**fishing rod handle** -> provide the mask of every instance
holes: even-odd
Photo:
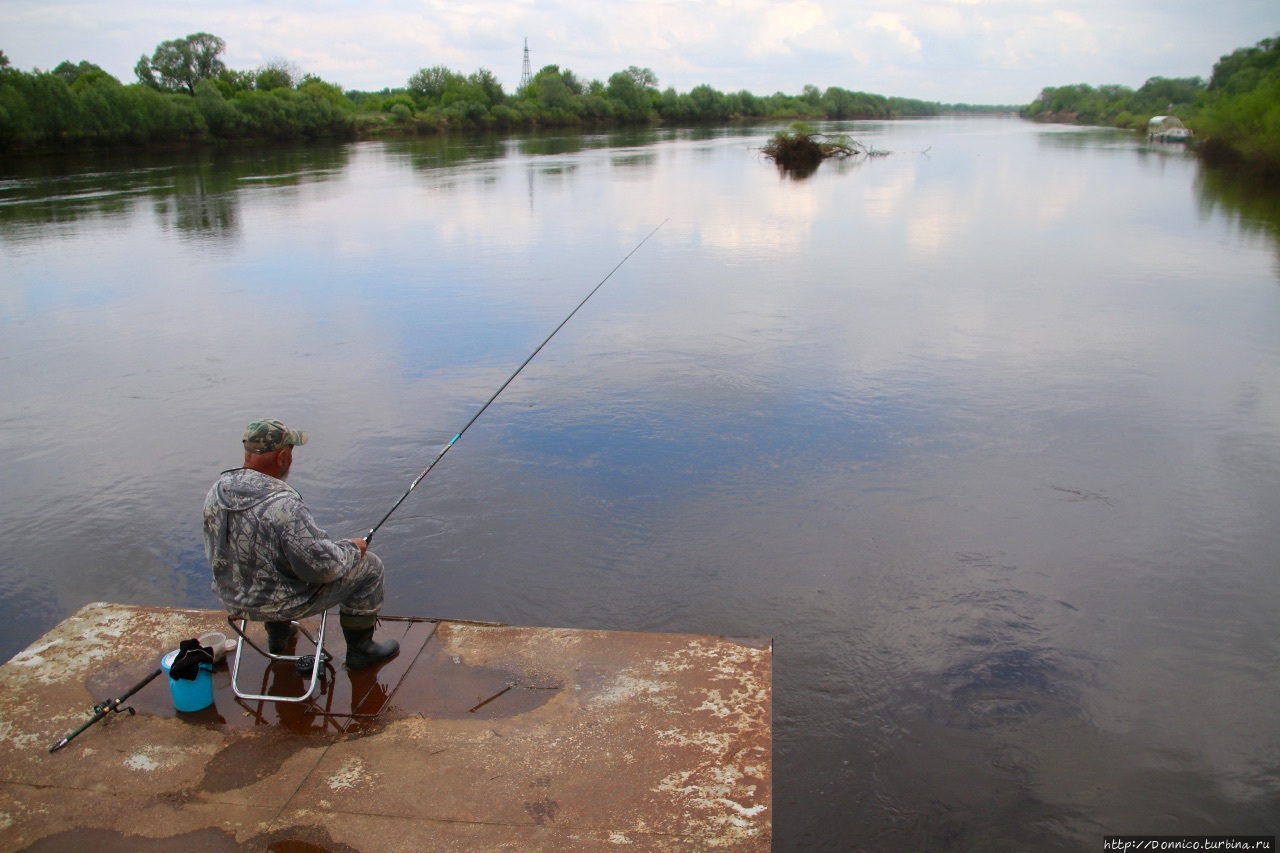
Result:
[[[74,731],[58,741],[50,748],[49,753],[55,752],[64,747],[81,733],[113,712],[120,713],[119,706],[127,699],[140,690],[161,674],[163,670],[158,668],[119,697],[106,700],[94,706],[93,713],[90,719]],[[133,709],[129,708],[130,715],[134,713]]]

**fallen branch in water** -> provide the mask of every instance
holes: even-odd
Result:
[[[800,122],[792,125],[790,131],[779,130],[762,150],[765,156],[773,160],[781,167],[789,169],[814,169],[823,159],[832,158],[840,159],[859,156],[873,157],[887,155],[892,152],[871,148],[844,134],[830,134],[818,132]]]

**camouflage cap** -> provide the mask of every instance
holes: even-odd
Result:
[[[268,418],[255,421],[249,424],[245,431],[242,439],[246,451],[255,454],[275,452],[286,446],[307,444],[308,434],[301,430],[290,430],[281,421]]]

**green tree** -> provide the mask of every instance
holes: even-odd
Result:
[[[573,104],[571,91],[566,86],[561,76],[557,74],[551,74],[538,81],[538,93],[537,100],[540,106],[549,110],[561,109],[566,110],[571,110]]]
[[[51,73],[64,79],[70,85],[75,83],[83,76],[94,73],[107,74],[100,66],[83,60],[78,64],[73,64],[69,61],[64,61],[53,69]]]
[[[607,99],[614,104],[615,113],[620,119],[631,121],[643,121],[648,119],[652,111],[652,103],[649,92],[631,71],[638,70],[633,66],[626,71],[620,71],[610,76],[605,92]]]
[[[481,68],[467,77],[466,81],[468,86],[482,95],[486,107],[492,107],[503,103],[506,97],[501,84],[491,70],[485,68]]]
[[[642,68],[632,65],[627,68],[625,73],[632,77],[636,84],[643,89],[656,91],[658,87],[659,83],[658,77],[654,71],[647,67]]]
[[[307,74],[297,88],[298,91],[312,97],[325,100],[344,113],[348,113],[354,111],[354,105],[339,85],[327,83],[317,76]]]
[[[386,98],[380,98],[378,108],[381,112],[389,112],[399,116],[412,117],[417,110],[417,106],[413,98],[409,95],[402,92]],[[404,107],[404,110],[398,110],[397,107]]]
[[[255,85],[255,72],[237,70],[225,68],[213,79],[225,98],[230,98],[239,92],[252,90]]]
[[[301,72],[295,64],[283,59],[277,59],[260,66],[254,73],[254,88],[263,91],[269,91],[282,88],[287,89],[295,88],[302,78]]]
[[[27,75],[9,67],[8,59],[0,52],[0,151],[26,142],[34,132],[32,117],[27,97]]]
[[[534,75],[530,83],[519,90],[518,97],[543,103],[548,97],[562,107],[571,103],[573,97],[584,94],[585,88],[583,84],[571,70],[567,69],[562,70],[558,65],[551,64],[543,67]],[[542,91],[548,84],[552,87],[549,94]]]
[[[196,83],[216,77],[226,68],[219,56],[225,49],[225,42],[219,37],[206,33],[195,33],[184,38],[166,41],[160,44],[149,60],[144,54],[134,68],[139,81],[148,86],[167,92],[184,92],[194,96]]]
[[[1261,80],[1280,69],[1280,37],[1263,39],[1253,47],[1236,49],[1232,54],[1221,57],[1215,65],[1207,88],[1213,92],[1225,91],[1228,95],[1253,91]]]
[[[126,138],[131,132],[131,114],[129,92],[117,79],[104,71],[96,70],[80,75],[70,87],[78,102],[81,126],[86,133],[111,141]]]
[[[421,68],[410,77],[407,86],[413,96],[425,105],[433,105],[441,103],[447,90],[454,79],[461,76],[441,64],[428,68]]]
[[[1202,78],[1175,78],[1151,77],[1140,87],[1131,100],[1132,108],[1137,111],[1155,114],[1165,112],[1170,104],[1179,107],[1194,104],[1207,89],[1207,82]]]
[[[566,89],[574,96],[579,96],[585,94],[586,90],[586,85],[576,76],[572,70],[566,68],[560,72],[560,76],[565,85]],[[547,66],[554,68],[555,66]]]
[[[721,120],[729,117],[724,94],[706,84],[694,88],[688,93],[695,106],[697,120],[702,121]]]
[[[1210,159],[1241,162],[1252,171],[1280,179],[1280,38],[1267,38],[1252,48],[1243,48],[1221,58],[1215,66],[1204,101],[1204,108],[1194,126],[1198,136],[1203,134],[1205,155]]]
[[[823,109],[827,116],[834,118],[850,118],[856,116],[857,99],[854,93],[839,87],[829,87],[823,95],[821,101]]]
[[[82,129],[79,120],[79,110],[76,100],[64,78],[50,73],[39,73],[32,75],[33,86],[28,97],[36,119],[36,129],[46,137],[55,138],[68,134],[79,134]]]
[[[227,137],[235,135],[242,122],[241,114],[225,96],[218,80],[201,80],[196,86],[195,100],[210,132],[218,136]]]
[[[579,96],[584,95],[585,87],[572,71],[568,69],[561,70],[559,66],[552,64],[540,69],[529,84],[521,89],[520,97],[534,100],[543,111],[559,111],[561,119],[571,119],[580,113]]]

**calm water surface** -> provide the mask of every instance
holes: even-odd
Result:
[[[391,570],[389,612],[573,627],[769,636],[775,639],[775,830],[778,849],[1099,849],[1104,833],[1280,833],[1280,217],[1276,198],[1201,172],[1195,160],[1118,133],[983,119],[851,125],[854,136],[893,154],[788,180],[758,155],[769,129],[353,144],[337,147],[4,163],[0,168],[0,583],[0,654],[7,658],[89,600],[215,608],[199,536],[200,502],[219,470],[237,465],[243,424],[269,414],[312,432],[291,478],[333,535],[364,531],[540,341],[654,227],[665,223],[500,397],[381,531],[376,544]]]

